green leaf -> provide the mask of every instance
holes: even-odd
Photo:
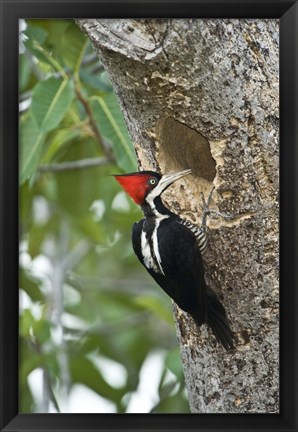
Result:
[[[105,381],[102,375],[95,367],[91,361],[83,357],[72,357],[70,365],[70,370],[73,382],[81,383],[85,385],[100,395],[113,401],[118,400],[123,396],[123,393],[119,390],[112,387]]]
[[[25,182],[20,186],[19,191],[19,220],[22,221],[22,227],[21,232],[25,232],[31,228],[33,222],[32,213],[32,202],[34,194],[34,191],[29,186],[28,182]]]
[[[39,26],[35,26],[30,24],[29,23],[25,31],[23,32],[26,37],[29,38],[26,40],[30,41],[34,40],[40,44],[43,44],[45,41],[47,37],[48,33],[46,30]]]
[[[22,314],[20,318],[20,335],[25,337],[26,338],[30,339],[31,338],[30,331],[34,324],[34,318],[31,311],[29,309],[25,309]]]
[[[20,411],[29,413],[34,412],[35,409],[33,400],[27,379],[29,374],[37,368],[42,366],[42,356],[34,351],[29,347],[28,340],[20,336],[19,353],[19,389]]]
[[[79,73],[80,79],[84,84],[102,92],[106,93],[112,91],[112,88],[110,84],[106,82],[107,81],[103,78],[103,74],[99,75],[95,75],[86,70],[82,69],[81,69]]]
[[[24,45],[29,52],[38,60],[43,63],[51,67],[52,69],[60,71],[63,70],[62,68],[46,49],[42,47],[39,43],[39,42],[34,39],[29,38],[29,39],[24,42]]]
[[[72,81],[65,79],[57,79],[53,77],[38,83],[35,87],[32,94],[32,104],[31,106],[32,114],[36,121],[41,131],[47,132],[55,128],[63,118],[68,108],[74,97],[74,90]]]
[[[81,63],[88,41],[85,35],[79,28],[75,23],[71,22],[71,24],[66,30],[62,36],[61,41],[59,47],[61,51],[61,55],[65,64],[73,70],[77,70]]]
[[[115,94],[108,94],[104,97],[94,96],[90,98],[91,105],[100,133],[107,139],[112,142],[114,151],[117,157],[117,165],[125,171],[134,171],[137,167],[136,158],[132,144],[128,134],[126,124],[116,98]]]
[[[32,413],[35,411],[34,400],[31,391],[27,382],[26,378],[26,376],[24,380],[20,380],[20,383],[19,394],[23,396],[19,398],[19,405],[20,403],[19,409],[20,413]]]
[[[50,323],[43,317],[42,316],[39,320],[35,321],[33,328],[34,334],[35,335],[37,339],[39,344],[42,345],[46,343],[50,338],[51,336],[50,327]]]
[[[33,174],[36,170],[41,156],[44,143],[45,139],[45,136],[43,132],[39,130],[38,125],[36,121],[33,117],[30,112],[28,116],[20,124],[20,176],[19,180],[21,184]]]
[[[32,300],[36,302],[44,300],[43,296],[39,287],[39,285],[38,280],[37,280],[26,271],[25,270],[21,268],[19,272],[19,283],[21,288],[29,295]]]
[[[46,19],[45,23],[49,32],[49,34],[47,40],[52,49],[53,55],[58,58],[58,53],[62,52],[61,51],[61,42],[63,35],[70,25],[74,24],[75,23],[71,20],[67,19],[56,19],[52,20]]]
[[[59,151],[63,148],[71,141],[79,137],[83,132],[79,129],[69,128],[67,129],[60,129],[54,132],[54,134],[43,157],[43,163],[48,163],[52,161],[56,156]]]

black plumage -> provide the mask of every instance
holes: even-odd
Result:
[[[132,236],[132,242],[134,251],[140,261],[149,273],[163,290],[171,297],[180,308],[191,315],[198,326],[207,323],[211,328],[216,338],[227,350],[233,348],[233,335],[228,322],[225,310],[215,293],[206,284],[204,277],[204,265],[196,240],[195,236],[190,229],[181,224],[180,219],[172,216],[162,220],[157,230],[158,243],[162,266],[164,274],[147,267],[144,263],[141,244],[141,235],[143,228],[146,233],[146,225],[151,228],[147,229],[149,236],[152,231],[155,224],[153,215],[134,224]],[[153,248],[150,251],[154,253]]]

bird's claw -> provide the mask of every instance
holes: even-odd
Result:
[[[203,205],[202,210],[203,208],[202,225],[202,229],[206,230],[206,224],[207,218],[209,215],[210,219],[216,220],[220,218],[226,219],[233,219],[233,216],[218,211],[212,210],[209,208],[213,192],[214,192],[215,187],[213,186],[209,194],[206,202],[203,192],[201,192]]]
[[[202,223],[201,225],[204,230],[206,229],[206,225],[207,217],[208,216],[212,218],[211,214],[215,211],[210,210],[209,208],[213,192],[215,188],[215,186],[213,186],[209,194],[206,202],[203,192],[201,192],[203,205],[203,210]]]

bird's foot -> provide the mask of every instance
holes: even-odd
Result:
[[[201,192],[203,205],[202,207],[203,213],[201,227],[204,231],[206,228],[207,217],[210,217],[210,219],[216,220],[220,218],[227,219],[225,220],[233,219],[233,216],[214,210],[213,210],[209,208],[213,192],[214,192],[215,187],[213,186],[208,196],[207,201],[205,199],[203,192]]]
[[[209,208],[213,192],[215,188],[214,186],[213,186],[208,196],[207,201],[205,199],[203,192],[201,192],[203,205],[202,208],[203,211],[202,220],[201,226],[203,230],[206,230],[206,225],[207,217],[210,216],[213,211]]]

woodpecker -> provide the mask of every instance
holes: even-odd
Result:
[[[217,340],[227,351],[234,348],[234,336],[229,324],[224,307],[213,290],[207,286],[204,276],[204,266],[202,256],[207,244],[207,239],[205,227],[199,227],[181,218],[176,214],[170,211],[162,202],[161,195],[172,183],[191,173],[190,169],[163,175],[153,171],[143,171],[119,175],[115,175],[116,180],[137,204],[141,206],[144,217],[133,225],[132,234],[132,243],[134,251],[139,260],[157,283],[174,301],[180,308],[191,315],[198,327],[205,323],[210,326]]]

